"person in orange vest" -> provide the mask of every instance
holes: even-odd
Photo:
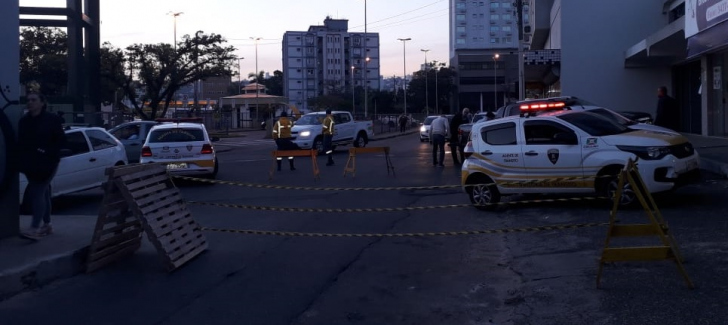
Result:
[[[276,122],[273,127],[272,134],[277,146],[277,150],[295,150],[300,149],[296,144],[291,141],[291,129],[293,125],[292,121],[287,117],[287,113],[284,111],[280,114],[280,118]],[[291,171],[296,170],[294,166],[294,157],[290,156],[288,159]],[[277,170],[281,172],[282,157],[276,157],[277,161]]]
[[[326,117],[323,122],[322,127],[323,125],[323,149],[328,157],[328,161],[326,166],[333,166],[334,162],[332,156],[333,152],[332,145],[332,140],[335,130],[335,124],[333,118],[331,114],[331,109],[326,109]]]

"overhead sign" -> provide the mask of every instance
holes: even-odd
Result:
[[[686,3],[685,26],[685,37],[687,38],[699,33],[723,21],[728,20],[728,0],[687,0]]]

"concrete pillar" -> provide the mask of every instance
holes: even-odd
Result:
[[[0,30],[4,31],[0,35],[0,56],[0,88],[6,89],[10,100],[16,100],[20,98],[19,75],[18,67],[19,61],[19,0],[6,0],[2,6],[4,10],[0,10]],[[7,168],[0,170],[10,181],[9,190],[0,192],[0,238],[4,238],[19,235],[19,188],[17,171]],[[17,105],[6,108],[4,112],[10,119],[13,129],[13,133],[17,133],[17,125],[23,109]],[[7,140],[3,138],[0,142],[0,154],[4,154]],[[6,106],[4,100],[0,100],[0,107]]]
[[[705,136],[709,135],[709,119],[708,112],[711,105],[712,100],[710,95],[712,90],[712,73],[710,61],[708,54],[701,57],[701,128],[701,135]]]

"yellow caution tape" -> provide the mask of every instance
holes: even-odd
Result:
[[[295,237],[417,237],[440,236],[458,236],[488,234],[502,234],[522,232],[528,232],[575,229],[593,227],[606,226],[610,223],[585,223],[581,224],[569,224],[516,228],[454,231],[432,232],[404,233],[316,233],[298,232],[276,231],[214,228],[208,227],[199,228],[204,231],[257,235],[265,235]]]
[[[216,184],[228,185],[255,188],[266,189],[299,190],[322,191],[373,191],[396,190],[425,190],[448,189],[477,186],[481,185],[486,186],[502,185],[500,186],[528,184],[536,184],[554,182],[560,182],[584,180],[613,177],[608,175],[601,176],[573,177],[567,177],[543,179],[515,181],[508,181],[493,183],[477,184],[455,185],[414,186],[398,187],[316,187],[296,186],[274,185],[228,181],[220,180],[205,179],[183,176],[170,176],[174,178],[198,182]]]
[[[227,208],[234,208],[252,210],[272,211],[283,212],[312,212],[335,213],[351,213],[374,212],[397,212],[402,211],[425,210],[437,209],[460,208],[478,206],[507,205],[527,204],[532,203],[561,202],[587,201],[602,199],[607,199],[604,197],[575,197],[571,198],[565,198],[543,199],[502,202],[482,205],[468,204],[457,204],[445,205],[425,206],[407,207],[385,208],[312,208],[290,207],[259,206],[209,202],[193,201],[187,201],[188,204],[222,207]]]

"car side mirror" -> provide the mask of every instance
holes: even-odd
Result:
[[[220,138],[218,137],[212,137],[211,140],[212,142],[216,142],[220,141]]]
[[[67,157],[73,155],[73,152],[69,149],[61,149],[59,153],[60,155],[60,157]]]
[[[577,144],[577,136],[572,133],[562,132],[560,132],[555,134],[554,139],[557,143],[572,145]]]

